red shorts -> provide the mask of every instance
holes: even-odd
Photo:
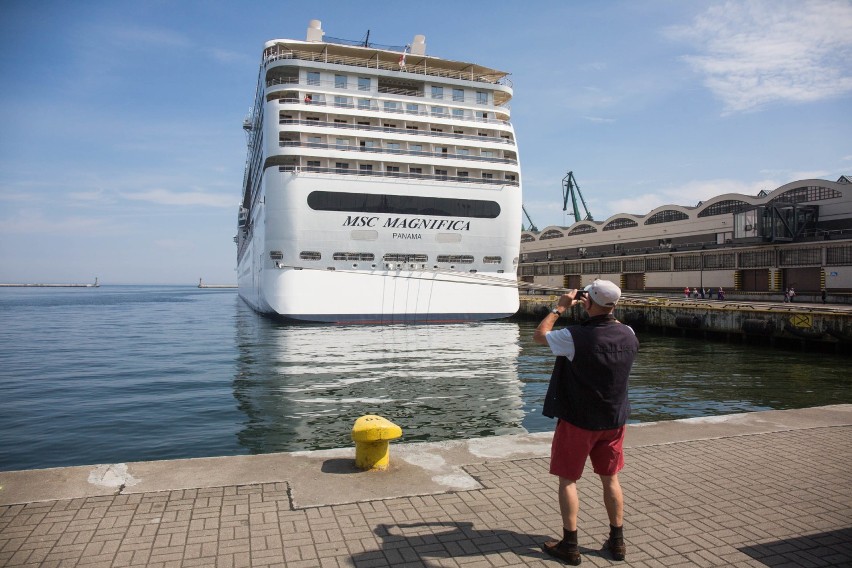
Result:
[[[550,473],[576,482],[582,475],[587,457],[591,458],[594,471],[597,475],[612,476],[619,472],[624,467],[623,443],[626,427],[622,427],[615,429],[595,431],[582,429],[560,419],[557,424],[552,443],[551,452]]]

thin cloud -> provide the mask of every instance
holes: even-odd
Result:
[[[163,189],[153,189],[148,191],[123,193],[123,197],[127,199],[153,203],[163,205],[192,206],[203,206],[219,208],[230,207],[234,207],[236,202],[234,196],[223,194],[211,194],[199,192],[173,192]]]
[[[690,24],[670,28],[665,32],[670,38],[686,41],[699,47],[698,53],[681,57],[695,71],[704,77],[704,84],[723,101],[725,114],[758,110],[772,103],[781,102],[795,103],[810,102],[841,96],[852,92],[852,3],[841,0],[822,0],[787,2],[756,0],[748,2],[727,2],[710,7]]]

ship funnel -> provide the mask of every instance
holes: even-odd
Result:
[[[426,52],[426,46],[425,39],[426,39],[424,35],[416,35],[413,40],[411,46],[410,53],[413,55],[421,55],[425,56]]]
[[[324,31],[322,29],[320,20],[311,20],[307,29],[306,41],[311,42],[323,42]]]

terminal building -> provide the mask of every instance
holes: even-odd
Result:
[[[723,194],[693,206],[663,205],[643,215],[619,213],[603,221],[583,220],[566,227],[549,226],[539,232],[522,231],[519,280],[544,288],[579,288],[598,278],[609,279],[631,292],[681,292],[685,287],[716,291],[721,286],[727,294],[738,293],[759,298],[776,296],[793,287],[797,295],[820,295],[823,290],[833,296],[852,295],[852,178],[843,175],[835,182],[817,179],[799,180],[757,195]]]

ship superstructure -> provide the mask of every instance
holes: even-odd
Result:
[[[516,277],[521,230],[521,182],[517,148],[508,110],[513,88],[503,72],[473,64],[426,56],[424,36],[416,36],[409,46],[393,47],[325,38],[319,21],[311,21],[306,41],[274,40],[265,44],[253,109],[244,124],[249,144],[237,233],[239,295],[257,311],[299,321],[346,323],[427,323],[483,320],[510,316],[519,308]]]

